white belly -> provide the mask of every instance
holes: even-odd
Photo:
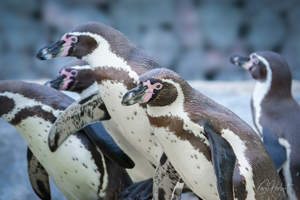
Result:
[[[217,190],[216,181],[216,177],[214,171],[212,162],[209,162],[203,154],[197,150],[187,141],[180,140],[171,132],[164,128],[154,128],[155,134],[161,144],[164,148],[164,151],[173,165],[176,170],[185,182],[192,190],[195,193],[199,196],[204,199],[219,199],[219,195]]]
[[[48,135],[51,123],[39,118],[27,118],[19,125],[15,127],[22,135],[33,153],[44,167],[55,184],[62,194],[68,199],[81,200],[79,199],[96,200],[100,198],[98,197],[104,195],[103,191],[102,189],[98,195],[98,187],[100,183],[100,174],[94,162],[91,160],[92,156],[90,152],[85,149],[79,139],[75,135],[71,135],[55,153],[50,152],[48,145]],[[107,176],[105,172],[103,189],[105,189],[108,181]],[[27,125],[25,124],[30,124],[31,126]],[[106,167],[104,163],[104,168]],[[103,156],[101,155],[103,160]]]
[[[128,141],[120,132],[112,119],[107,121],[103,121],[102,123],[107,132],[108,132],[121,149],[134,161],[135,165],[136,166],[132,169],[126,169],[133,182],[139,182],[150,178],[153,177],[155,169],[154,168],[147,159],[147,158],[131,145]]]
[[[157,165],[163,150],[155,136],[154,136],[152,127],[151,127],[147,116],[146,111],[137,104],[132,106],[127,107],[122,105],[121,102],[123,95],[128,91],[123,83],[112,82],[110,81],[106,81],[99,85],[99,91],[102,97],[108,111],[122,135],[139,151],[147,157],[149,161],[156,165]]]

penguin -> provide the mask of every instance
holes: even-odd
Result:
[[[184,182],[195,193],[203,199],[254,199],[258,200],[273,199],[286,199],[284,191],[272,189],[270,184],[281,183],[275,167],[268,153],[259,137],[252,128],[231,111],[215,102],[190,86],[184,79],[171,70],[163,69],[154,69],[140,76],[137,87],[127,92],[122,99],[122,105],[126,106],[130,106],[137,103],[147,106],[147,112],[150,123],[154,130],[155,135],[163,147],[164,152]],[[157,187],[154,183],[154,199],[161,199],[160,197],[165,191],[163,187]],[[154,176],[158,182],[165,177],[155,176]]]
[[[158,167],[160,158],[163,154],[163,150],[153,131],[148,119],[146,109],[141,105],[135,105],[131,107],[123,107],[120,102],[125,93],[135,87],[139,76],[152,69],[164,67],[143,50],[137,47],[126,38],[123,34],[111,27],[98,22],[87,22],[76,27],[68,33],[64,34],[60,40],[44,47],[38,51],[36,57],[41,60],[49,60],[58,57],[75,57],[87,62],[91,66],[97,82],[99,93],[93,93],[86,97],[73,103],[65,112],[60,115],[56,123],[53,125],[49,134],[49,146],[51,151],[56,151],[61,144],[73,133],[88,124],[105,119],[109,116],[117,126],[119,131],[127,141],[146,157],[154,166]],[[100,102],[99,98],[103,100],[102,104],[95,104],[95,102]],[[168,193],[168,199],[171,198],[172,193]],[[145,184],[145,191],[149,184]],[[108,111],[103,114],[103,110]],[[144,193],[138,193],[139,195]]]
[[[64,65],[57,76],[53,79],[47,82],[46,85],[58,90],[62,91],[64,90],[78,93],[82,98],[87,95],[99,90],[96,82],[95,75],[93,72],[91,67],[84,61],[77,59],[75,59]],[[102,121],[102,123],[107,132],[111,135],[114,140],[125,153],[132,159],[135,164],[134,168],[130,169],[126,169],[131,179],[135,183],[140,182],[153,177],[154,172],[154,168],[144,155],[142,154],[129,143],[120,132],[114,121],[110,119],[111,120]]]
[[[49,176],[62,194],[68,199],[81,200],[81,199],[92,200],[108,200],[117,199],[118,193],[130,186],[132,182],[125,169],[114,162],[117,161],[121,166],[123,163],[116,160],[112,160],[102,153],[104,148],[112,148],[106,150],[112,158],[119,156],[124,159],[124,163],[128,162],[131,167],[131,160],[127,161],[125,153],[118,151],[118,146],[110,141],[102,141],[102,145],[95,146],[93,142],[99,143],[99,138],[95,137],[91,139],[87,136],[87,132],[91,129],[93,130],[93,126],[84,130],[80,130],[72,135],[62,144],[62,148],[52,153],[48,146],[48,135],[51,127],[60,113],[74,101],[71,98],[58,91],[46,86],[16,81],[0,81],[0,117],[15,127],[28,144],[27,158],[28,164],[28,174],[32,187],[35,192],[41,199],[51,200],[51,192],[49,182]]]
[[[300,126],[298,122],[300,119],[300,107],[292,95],[291,91],[292,75],[287,62],[285,60],[280,54],[269,51],[252,53],[249,57],[233,56],[229,60],[234,64],[240,66],[249,71],[254,79],[257,81],[252,95],[251,102],[253,121],[258,133],[263,141],[271,156],[279,172],[283,184],[286,188],[286,192],[290,200],[300,199],[300,180],[299,176],[300,170],[300,163],[298,157],[300,153],[299,144],[300,140],[300,136],[298,133]]]

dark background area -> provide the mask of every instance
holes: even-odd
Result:
[[[300,0],[294,0],[208,0],[106,0],[13,0],[5,1],[1,0],[0,7],[0,80],[9,79],[15,79],[22,80],[27,79],[50,78],[55,76],[61,66],[73,58],[55,59],[47,62],[36,60],[35,55],[40,48],[61,38],[63,34],[78,25],[88,21],[98,21],[109,25],[119,30],[135,44],[144,49],[158,60],[166,67],[176,71],[186,79],[191,80],[240,80],[251,79],[249,73],[232,65],[228,62],[230,55],[235,54],[247,55],[253,51],[272,50],[284,55],[292,69],[294,78],[300,79],[300,70],[298,66],[300,62]]]

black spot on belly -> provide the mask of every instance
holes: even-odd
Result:
[[[81,187],[77,186],[78,189],[81,189],[79,188]]]
[[[82,165],[86,168],[88,168],[88,166],[83,163]]]
[[[160,164],[163,165],[164,165],[168,158],[167,157],[165,153],[161,156],[160,160]]]
[[[67,172],[63,172],[66,174],[67,174]]]

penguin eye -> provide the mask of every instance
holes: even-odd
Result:
[[[78,40],[78,38],[74,36],[71,36],[71,41],[72,43],[76,43]]]
[[[72,70],[71,73],[72,76],[75,76],[79,73],[75,70]]]
[[[155,88],[156,90],[160,90],[161,89],[163,85],[160,83],[158,83]]]
[[[260,64],[259,63],[259,59],[255,57],[254,56],[253,63],[256,65]]]

